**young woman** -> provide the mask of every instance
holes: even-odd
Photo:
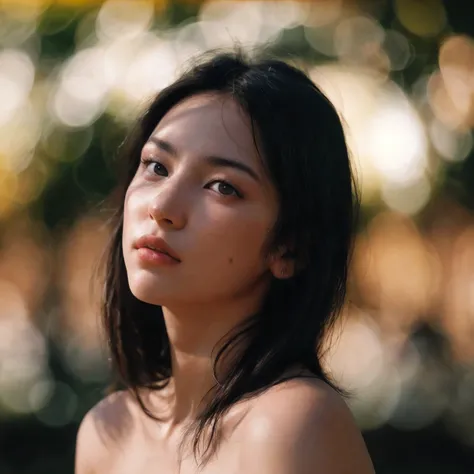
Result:
[[[103,312],[112,357],[124,389],[108,396],[85,416],[77,436],[76,474],[195,474],[369,474],[374,472],[364,443],[342,395],[325,373],[320,360],[328,331],[337,318],[345,297],[346,278],[357,206],[347,149],[340,119],[330,102],[302,71],[276,60],[248,60],[240,53],[220,53],[204,58],[172,85],[161,91],[137,124],[122,149],[124,169],[115,226],[110,243]]]

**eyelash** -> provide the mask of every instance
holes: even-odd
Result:
[[[227,186],[231,188],[234,192],[236,197],[241,198],[243,198],[243,196],[235,187],[225,180],[215,180],[208,184],[211,185],[215,183],[222,183]],[[141,164],[146,168],[151,164],[157,164],[163,167],[164,169],[164,165],[157,161],[149,158],[142,158],[141,160]],[[226,197],[230,197],[233,195],[230,195],[219,193],[222,196]]]

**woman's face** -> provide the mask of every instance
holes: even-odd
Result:
[[[170,110],[159,123],[142,150],[141,162],[126,194],[124,211],[123,252],[131,291],[139,299],[148,303],[165,306],[175,304],[220,302],[245,296],[268,284],[275,262],[263,254],[263,246],[277,218],[278,210],[276,193],[264,171],[262,163],[255,147],[249,119],[232,98],[214,94],[200,94],[187,99]],[[169,263],[161,261],[151,250],[137,248],[137,239],[146,235],[163,239],[179,258],[179,262]],[[159,246],[151,238],[138,245]]]

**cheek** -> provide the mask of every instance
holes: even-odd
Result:
[[[138,188],[133,187],[133,185],[130,185],[125,195],[124,204],[126,209],[130,209],[135,210],[139,206],[140,200],[140,189]]]
[[[129,192],[128,190],[124,200],[123,221],[123,229],[124,237],[127,233],[128,227],[129,227],[132,215],[133,215],[131,207],[130,196]]]
[[[258,215],[244,214],[241,219],[235,218],[220,227],[220,232],[213,235],[217,240],[212,239],[217,247],[219,241],[219,246],[223,247],[223,253],[227,264],[233,267],[241,262],[245,262],[245,266],[254,264],[259,265],[262,255],[263,246],[272,227],[273,222],[268,216],[263,213],[259,213]]]
[[[124,246],[129,247],[130,243],[130,240],[134,238],[137,231],[136,227],[141,219],[143,221],[143,215],[146,215],[146,207],[143,198],[140,198],[140,193],[135,189],[129,188],[124,198],[123,221],[123,231],[122,242]]]
[[[147,213],[146,197],[142,190],[130,186],[127,191],[124,200],[124,226],[126,221],[133,221],[133,219],[137,217],[141,217]]]

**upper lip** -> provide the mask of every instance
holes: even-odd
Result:
[[[166,254],[178,261],[181,261],[178,255],[174,251],[163,239],[150,234],[144,235],[137,239],[135,243],[135,248],[139,249],[144,247],[153,249]]]

